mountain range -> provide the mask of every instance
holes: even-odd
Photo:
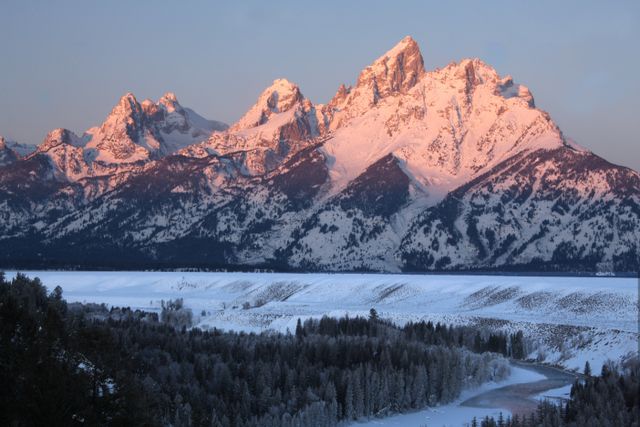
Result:
[[[103,123],[79,136],[66,129],[52,130],[32,153],[0,137],[0,266],[122,268],[187,267],[264,268],[313,271],[436,271],[501,270],[624,272],[638,271],[640,251],[640,173],[614,165],[568,139],[545,111],[537,108],[531,91],[478,59],[465,59],[434,70],[426,70],[420,48],[409,36],[361,71],[354,86],[341,85],[328,104],[313,104],[296,84],[281,78],[260,94],[256,103],[232,126],[208,120],[180,104],[174,94],[166,93],[159,101],[138,101],[131,92],[123,96]]]

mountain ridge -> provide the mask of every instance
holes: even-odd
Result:
[[[562,271],[637,271],[640,248],[640,175],[633,170],[613,165],[567,139],[548,114],[537,108],[530,90],[477,59],[466,59],[435,70],[425,70],[422,54],[414,39],[406,37],[360,72],[354,87],[342,85],[328,104],[315,104],[304,96],[299,86],[285,79],[276,79],[237,122],[228,127],[207,121],[179,104],[175,94],[167,93],[157,102],[146,100],[141,103],[130,93],[123,96],[102,125],[79,137],[64,129],[52,131],[34,153],[0,166],[0,213],[6,220],[0,228],[0,264],[21,263],[35,247],[46,262],[89,265],[94,258],[115,266],[135,258],[143,265],[269,266],[280,269],[335,271],[411,271],[527,268]]]

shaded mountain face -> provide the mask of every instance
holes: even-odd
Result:
[[[313,104],[296,84],[282,78],[273,82],[241,119],[230,127],[207,120],[179,104],[174,94],[166,94],[157,102],[138,102],[132,94],[125,94],[103,124],[78,137],[64,128],[52,131],[32,155],[14,155],[0,167],[0,265],[19,265],[107,267],[194,266],[249,268],[262,265],[280,269],[417,271],[434,270],[505,269],[569,271],[637,271],[640,248],[640,176],[633,170],[613,165],[568,141],[547,113],[536,108],[531,91],[479,60],[469,59],[428,72],[417,43],[408,36],[362,71],[353,86],[341,85],[329,104]]]
[[[37,146],[34,145],[24,144],[14,141],[5,141],[7,147],[20,157],[25,157],[34,152]]]
[[[9,145],[4,137],[0,136],[0,167],[12,163],[17,160],[19,156]]]
[[[0,167],[5,166],[21,158],[28,156],[36,150],[36,146],[18,143],[18,142],[7,139],[0,134]]]

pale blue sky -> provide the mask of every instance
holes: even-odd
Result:
[[[64,127],[80,132],[101,122],[121,95],[130,90],[140,99],[158,99],[166,90],[175,92],[180,102],[205,116],[230,123],[238,119],[272,80],[282,76],[299,84],[304,94],[315,102],[327,102],[341,83],[354,83],[359,71],[405,36],[412,35],[420,45],[428,70],[467,57],[479,57],[532,90],[538,106],[548,111],[568,136],[613,162],[640,169],[640,1],[512,1],[460,2],[398,1],[255,1],[237,2],[197,1],[58,1],[0,0],[0,134],[27,143],[39,143],[49,129]]]

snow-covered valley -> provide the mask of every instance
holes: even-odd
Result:
[[[25,274],[39,277],[50,290],[60,285],[68,301],[104,303],[110,306],[127,306],[137,309],[159,311],[163,300],[183,298],[186,306],[193,310],[196,325],[202,328],[214,328],[257,332],[271,330],[283,332],[295,330],[297,320],[311,317],[368,315],[370,309],[375,308],[381,317],[390,319],[399,324],[423,319],[446,323],[480,325],[489,329],[513,332],[522,329],[527,339],[530,358],[580,371],[588,360],[596,373],[607,359],[621,360],[638,350],[638,280],[634,278],[600,277],[583,277],[443,275],[246,273],[158,272],[84,272],[34,271]]]

